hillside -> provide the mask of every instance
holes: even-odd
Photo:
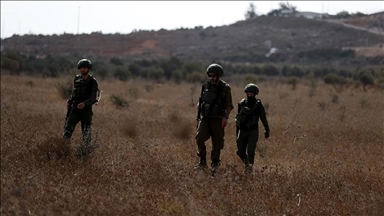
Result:
[[[218,60],[234,62],[262,62],[267,60],[266,55],[271,48],[278,48],[278,54],[274,61],[306,62],[298,57],[321,50],[334,49],[340,50],[345,47],[351,48],[374,47],[379,50],[378,55],[384,54],[384,52],[380,52],[380,45],[384,43],[383,35],[357,29],[331,22],[326,22],[319,20],[294,17],[281,17],[261,16],[254,19],[240,21],[228,26],[188,29],[149,31],[141,31],[129,34],[103,34],[99,32],[78,35],[68,34],[47,36],[41,35],[29,35],[19,36],[15,35],[2,41],[5,51],[16,51],[28,54],[45,56],[47,55],[62,56],[85,57],[96,59],[102,59],[116,57],[127,60],[135,58],[154,58],[174,56],[184,60]]]

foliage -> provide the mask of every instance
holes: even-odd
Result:
[[[257,83],[259,80],[257,75],[253,74],[246,74],[244,77],[244,85],[248,84],[249,83]]]
[[[349,13],[350,12],[345,11],[341,11],[339,12],[334,16],[337,18],[347,18],[351,16]]]
[[[112,94],[110,97],[110,99],[115,106],[116,108],[120,108],[129,107],[129,102],[125,99],[122,97],[118,95]]]
[[[283,66],[282,71],[281,69],[281,74],[284,76],[288,76],[286,77],[293,76],[298,77],[300,78],[305,76],[306,75],[304,71],[304,70],[297,66],[285,66],[287,65]]]
[[[343,85],[347,84],[347,79],[338,75],[334,73],[330,73],[323,77],[323,79],[325,84],[329,84],[333,86],[335,89],[335,90],[339,92],[343,90]]]
[[[335,85],[340,83],[340,78],[337,74],[331,73],[330,73],[325,76],[324,77],[324,83],[329,84]]]
[[[272,10],[267,13],[267,16],[281,16],[283,15],[282,11],[292,11],[292,13],[297,13],[297,11],[296,6],[294,6],[288,2],[284,3],[285,2],[280,2],[279,4],[279,8],[277,9]]]
[[[110,63],[114,65],[119,66],[123,65],[123,62],[121,61],[122,60],[116,57],[114,57],[110,59]]]
[[[285,2],[280,2],[279,5],[280,9],[283,10],[292,10],[293,12],[297,12],[296,6],[293,5],[288,2],[284,3]]]
[[[193,72],[188,74],[187,73],[186,79],[188,82],[195,83],[200,83],[206,79],[206,75],[198,72]]]
[[[111,78],[123,81],[127,81],[131,79],[143,78],[149,80],[171,80],[178,84],[182,81],[193,82],[198,82],[204,80],[206,67],[213,62],[187,61],[183,61],[174,55],[168,58],[128,60],[126,65],[116,65],[117,59],[113,60],[114,64],[109,61],[93,60],[94,68],[92,72],[95,77],[101,80],[108,79],[111,72]],[[313,73],[314,78],[320,78],[324,79],[327,74],[333,73],[339,77],[338,84],[346,84],[350,78],[363,84],[363,86],[370,85],[376,82],[380,87],[383,68],[372,67],[368,68],[360,67],[355,70],[369,70],[373,77],[373,81],[371,76],[364,76],[357,79],[357,73],[353,73],[351,67],[338,67],[330,65],[326,66],[312,66],[289,64],[274,63],[272,61],[266,64],[252,63],[233,63],[227,62],[221,64],[224,68],[224,76],[229,77],[236,75],[254,74],[259,76],[259,82],[263,74],[270,77],[279,76],[304,78]],[[73,58],[52,56],[40,57],[32,55],[26,56],[16,53],[9,53],[1,57],[1,67],[11,74],[18,75],[24,73],[28,75],[48,77],[52,78],[70,75],[74,75],[79,73],[76,67],[77,60]],[[348,52],[347,56],[352,55],[350,50],[325,49],[323,50],[313,50],[313,52],[301,53],[303,58],[322,58],[321,56],[333,55],[340,56],[336,58],[350,58],[341,56]],[[370,60],[366,57],[366,61],[374,61],[373,65],[382,61],[380,58],[374,58]],[[326,78],[326,83],[330,84],[328,78]]]
[[[159,64],[159,67],[163,69],[164,73],[166,79],[169,80],[172,78],[174,72],[182,66],[182,64],[181,60],[176,57],[173,56],[168,59],[161,60]]]
[[[162,68],[158,67],[150,67],[148,68],[143,69],[142,73],[146,74],[147,75],[143,78],[145,78],[153,80],[160,80],[163,76],[164,78],[164,70]]]
[[[185,75],[188,74],[195,72],[206,71],[202,68],[204,67],[199,63],[194,61],[192,62],[187,62],[184,64],[183,65],[183,71]]]
[[[356,72],[353,77],[353,80],[360,81],[363,85],[364,91],[366,91],[366,86],[374,84],[374,77],[372,73],[374,71],[370,70],[360,70]]]
[[[326,60],[330,60],[334,58],[345,58],[354,57],[355,55],[355,51],[353,50],[343,50],[335,48],[326,48],[322,49],[317,49],[306,51],[299,52],[297,55],[300,58],[304,58],[318,62]]]
[[[292,86],[292,90],[295,90],[297,85],[299,81],[299,79],[297,77],[293,76],[291,77],[287,80],[287,84],[293,85]]]
[[[101,69],[97,70],[97,74],[96,72],[98,78],[100,78],[102,80],[106,79],[106,78],[108,75],[108,70],[105,68],[99,68]]]
[[[116,79],[123,81],[127,81],[131,76],[130,71],[124,68],[124,67],[119,66],[117,67],[116,67],[114,72],[113,75]]]
[[[137,64],[135,63],[131,63],[133,64],[129,64],[128,69],[131,73],[134,79],[135,78],[136,78],[140,76],[141,67]]]
[[[257,15],[255,11],[256,9],[255,5],[252,3],[250,3],[249,7],[246,12],[245,14],[245,18],[246,20],[251,19],[257,17]]]
[[[269,76],[276,76],[280,74],[280,73],[279,69],[276,66],[269,64],[267,65],[262,66],[261,71],[262,69],[262,74]]]

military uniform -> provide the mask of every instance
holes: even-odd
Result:
[[[74,82],[74,88],[71,96],[69,101],[71,105],[69,108],[69,117],[68,117],[65,125],[63,137],[66,138],[71,138],[73,132],[77,123],[80,121],[82,130],[83,137],[87,137],[90,138],[90,132],[92,120],[93,113],[92,109],[92,105],[98,100],[96,100],[98,89],[98,83],[96,79],[92,75],[88,74],[88,78],[83,80],[82,75],[76,75]],[[85,107],[82,109],[78,109],[77,106],[80,102],[85,104]]]
[[[270,129],[266,116],[265,108],[260,99],[256,99],[254,96],[249,98],[243,98],[238,105],[238,111],[235,118],[236,118],[237,152],[237,154],[244,163],[247,169],[247,165],[251,170],[254,162],[256,146],[258,141],[259,133],[258,126],[259,118],[264,126],[265,132],[265,137],[268,138]]]
[[[229,107],[233,108],[231,89],[229,85],[223,80],[219,80],[217,84],[213,84],[208,81],[203,84],[202,89],[201,100],[199,104],[201,111],[202,118],[199,122],[196,136],[196,140],[198,148],[198,152],[197,153],[200,158],[200,165],[205,163],[207,151],[205,142],[211,137],[212,142],[211,159],[211,166],[218,166],[220,159],[220,153],[224,146],[224,136],[225,134],[224,129],[222,126],[222,118],[228,118],[225,113],[225,109]]]

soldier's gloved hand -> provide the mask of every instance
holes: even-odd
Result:
[[[71,103],[73,102],[69,99],[66,101],[67,110],[69,108],[70,104]]]
[[[223,118],[222,121],[222,128],[225,128],[227,126],[228,122],[227,118]]]
[[[269,132],[270,131],[267,131],[264,133],[265,139],[268,139],[270,135]]]
[[[83,103],[79,103],[77,106],[78,109],[83,109],[85,106],[85,104]]]

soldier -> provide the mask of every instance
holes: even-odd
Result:
[[[92,68],[92,64],[90,60],[86,59],[82,59],[77,63],[77,68],[80,70],[81,74],[77,75],[74,80],[74,86],[73,91],[71,97],[67,100],[67,104],[68,114],[66,122],[64,129],[63,137],[69,140],[71,137],[76,125],[80,120],[81,126],[83,138],[83,141],[90,141],[90,133],[93,113],[92,109],[92,105],[97,102],[98,84],[97,80],[89,73]]]
[[[258,123],[260,118],[265,130],[264,135],[266,140],[268,139],[270,130],[266,116],[265,108],[260,99],[256,99],[256,95],[260,92],[258,86],[252,83],[250,83],[245,86],[244,92],[246,93],[246,98],[243,98],[238,104],[238,112],[235,118],[236,122],[237,150],[237,154],[245,165],[245,173],[252,173],[252,168],[254,163],[255,151],[259,136]]]
[[[218,64],[210,64],[206,70],[206,72],[209,78],[202,86],[201,94],[197,105],[198,109],[198,117],[197,115],[198,125],[196,139],[198,150],[197,154],[200,158],[199,162],[195,167],[195,169],[204,169],[207,167],[206,154],[206,145],[205,143],[210,137],[212,142],[212,148],[210,158],[211,159],[212,175],[216,171],[220,164],[220,153],[224,146],[224,137],[225,133],[224,130],[227,125],[229,116],[233,108],[231,89],[229,85],[224,81],[220,79],[224,72],[222,66]]]

